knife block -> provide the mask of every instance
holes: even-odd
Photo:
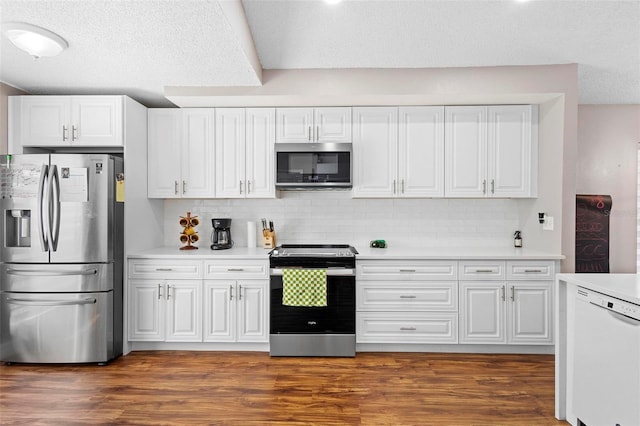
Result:
[[[267,249],[271,249],[275,248],[276,244],[276,236],[274,231],[271,231],[266,229],[264,230],[263,231],[263,236],[262,240],[263,244],[263,248]]]

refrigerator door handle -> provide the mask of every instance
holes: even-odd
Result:
[[[49,251],[48,213],[48,209],[46,208],[45,191],[45,186],[47,186],[48,171],[49,169],[47,165],[43,165],[40,176],[38,190],[38,200],[37,200],[39,211],[39,234],[42,251],[45,252]]]
[[[64,306],[81,305],[94,304],[98,302],[95,298],[89,298],[78,300],[61,301],[59,300],[45,300],[29,299],[25,299],[9,298],[6,299],[7,303],[19,305],[44,306]]]
[[[7,275],[25,276],[64,276],[87,275],[95,275],[98,273],[97,269],[81,270],[76,271],[74,270],[61,270],[57,271],[47,270],[29,270],[7,269],[6,272]]]
[[[58,170],[56,165],[51,165],[51,173],[52,177],[49,185],[51,197],[50,202],[53,213],[53,216],[49,222],[50,224],[50,233],[52,251],[57,251],[58,241],[59,243],[60,219],[60,184]]]

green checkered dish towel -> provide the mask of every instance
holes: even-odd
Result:
[[[318,307],[327,306],[327,292],[326,269],[283,269],[283,305],[290,306]]]

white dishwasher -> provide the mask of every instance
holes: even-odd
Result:
[[[582,287],[578,287],[575,317],[574,410],[578,420],[578,425],[597,426],[605,425],[636,426],[640,425],[640,305],[608,296]]]

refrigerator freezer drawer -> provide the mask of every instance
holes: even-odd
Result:
[[[6,264],[0,264],[0,290],[18,292],[71,292],[108,291],[114,289],[114,263],[96,264]]]
[[[113,292],[64,294],[46,293],[9,293],[5,292],[0,295],[1,324],[0,329],[0,359],[5,362],[50,363],[106,362],[118,355],[114,350],[113,339]]]

